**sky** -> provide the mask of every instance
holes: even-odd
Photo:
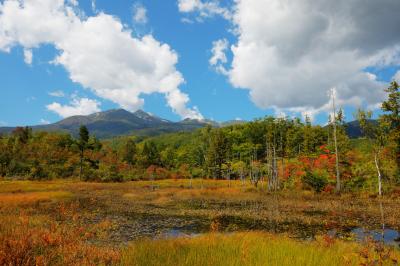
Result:
[[[316,124],[325,124],[331,108],[330,93],[334,88],[337,105],[345,110],[346,120],[352,120],[356,108],[372,109],[379,115],[379,104],[386,96],[383,89],[393,80],[400,80],[400,0],[224,0],[114,0],[0,0],[0,126],[34,125],[51,123],[73,115],[84,115],[115,108],[123,108],[132,112],[139,109],[173,121],[189,118],[222,121],[238,119],[250,120],[268,115],[295,117],[310,116]]]

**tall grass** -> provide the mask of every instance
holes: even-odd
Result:
[[[355,243],[349,243],[333,240],[328,237],[310,242],[301,242],[285,237],[256,232],[250,233],[222,234],[209,234],[194,238],[185,238],[153,241],[149,240],[136,242],[122,252],[121,265],[144,265],[148,266],[155,265],[171,266],[180,265],[211,265],[215,266],[222,265],[289,265],[293,266],[300,265],[320,266],[339,265],[396,265],[400,260],[400,255],[398,251],[384,249],[378,250],[375,246],[363,247]]]

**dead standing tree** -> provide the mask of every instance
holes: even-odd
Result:
[[[276,120],[270,120],[267,126],[266,141],[266,162],[267,160],[268,189],[270,191],[277,191],[279,188],[279,179],[278,166],[277,149],[278,145],[277,140],[277,127]]]
[[[336,164],[336,192],[339,193],[340,193],[341,187],[340,172],[339,167],[339,156],[338,151],[337,136],[337,132],[336,113],[336,108],[335,104],[336,94],[336,89],[332,87],[331,92],[332,105],[333,119],[333,134],[335,150]]]

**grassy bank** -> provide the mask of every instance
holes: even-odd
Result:
[[[357,244],[333,240],[327,237],[310,242],[300,242],[286,237],[257,232],[251,233],[240,233],[227,235],[219,234],[209,234],[199,237],[152,241],[140,241],[123,250],[121,260],[121,265],[161,265],[165,266],[186,265],[222,265],[289,265],[293,266],[300,265],[320,266],[339,265],[396,265],[400,260],[400,252],[382,248],[374,245],[366,246],[361,246]]]

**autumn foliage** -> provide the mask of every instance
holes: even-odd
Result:
[[[83,224],[83,220],[77,209],[78,204],[68,204],[60,203],[55,209],[52,217],[40,216],[33,216],[29,214],[29,208],[24,207],[24,211],[18,211],[14,213],[3,206],[1,210],[2,214],[0,218],[0,265],[101,265],[110,265],[119,261],[119,251],[113,249],[108,247],[103,247],[89,243],[104,236],[107,229],[110,225],[107,221],[92,225],[87,225]]]

